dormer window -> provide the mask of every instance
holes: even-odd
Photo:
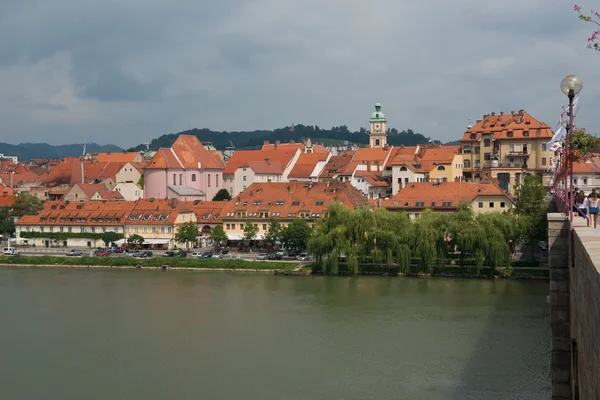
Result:
[[[317,201],[316,204],[318,206],[323,206],[324,204],[324,202],[322,201]]]
[[[513,131],[509,131],[508,133],[507,131],[507,137],[512,138],[513,136]]]
[[[254,201],[253,204],[255,206],[261,205],[261,201]]]
[[[292,206],[299,206],[300,204],[300,202],[298,201],[293,201],[292,204]]]
[[[529,131],[524,131],[523,133],[523,137],[529,137]]]
[[[472,133],[471,135],[470,133],[470,138],[471,140],[475,140],[476,138],[476,134]]]

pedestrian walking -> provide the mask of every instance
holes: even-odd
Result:
[[[600,201],[597,193],[592,193],[590,198],[588,200],[588,206],[587,211],[590,218],[590,223],[594,229],[597,227],[598,211]]]

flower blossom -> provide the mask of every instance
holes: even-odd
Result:
[[[581,9],[581,7],[576,4],[574,6],[574,10],[576,11],[580,11]]]

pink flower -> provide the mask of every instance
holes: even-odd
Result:
[[[591,14],[593,15],[600,16],[600,13],[599,12],[595,10],[591,10]]]
[[[581,9],[581,7],[576,4],[574,6],[574,10],[579,12]]]

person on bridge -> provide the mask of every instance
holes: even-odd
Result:
[[[578,215],[582,217],[587,220],[587,224],[589,227],[589,219],[587,216],[588,199],[585,195],[584,191],[580,191],[575,198],[575,206],[578,212]]]
[[[589,199],[588,200],[588,214],[590,217],[590,222],[594,229],[596,229],[597,225],[598,211],[600,201],[597,193],[592,193]]]

